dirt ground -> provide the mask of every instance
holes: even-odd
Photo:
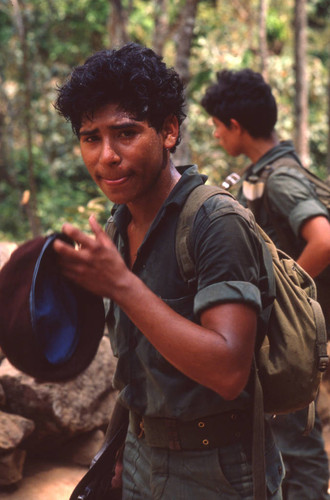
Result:
[[[0,490],[0,500],[69,500],[70,496],[76,485],[88,469],[84,467],[42,460],[28,460],[25,465],[24,472],[24,478],[17,487],[5,490]]]

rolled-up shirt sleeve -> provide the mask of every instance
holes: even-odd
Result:
[[[307,220],[317,216],[324,216],[328,218],[328,213],[326,208],[319,200],[313,187],[306,177],[295,168],[281,167],[274,172],[269,178],[267,182],[267,190],[269,202],[272,210],[279,215],[287,219],[294,234],[299,238],[300,232],[302,226]]]
[[[261,298],[259,289],[251,283],[236,281],[232,281],[230,282],[224,282],[210,285],[197,293],[194,304],[194,310],[195,314],[199,315],[201,311],[209,308],[221,303],[245,303],[253,307],[259,312],[261,309]]]

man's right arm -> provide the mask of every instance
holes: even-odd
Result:
[[[74,239],[80,246],[79,252],[61,241],[54,242],[54,249],[58,252],[63,274],[95,294],[113,299],[150,342],[170,363],[187,376],[229,400],[235,399],[245,387],[250,373],[256,334],[257,316],[256,307],[247,303],[228,302],[208,307],[201,315],[201,324],[194,323],[177,313],[155,294],[134,274],[128,269],[113,243],[95,220],[91,220],[91,226],[95,234],[94,239],[68,224],[63,227],[64,232]]]

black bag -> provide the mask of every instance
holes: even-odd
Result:
[[[80,481],[70,496],[70,500],[121,500],[122,496],[122,492],[121,488],[114,488],[112,485],[112,480],[115,474],[115,469],[118,456],[123,447],[127,433],[128,423],[128,410],[117,402],[114,409],[108,428],[103,446],[94,458],[90,468]]]

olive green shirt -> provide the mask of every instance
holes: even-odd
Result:
[[[260,241],[246,218],[241,215],[245,209],[237,202],[226,196],[216,196],[206,202],[198,213],[194,227],[193,248],[196,267],[196,282],[192,289],[181,277],[175,253],[176,226],[180,212],[189,193],[196,186],[206,181],[206,177],[199,174],[195,165],[184,169],[182,176],[157,214],[140,247],[132,271],[158,296],[177,313],[198,324],[201,311],[218,304],[227,302],[248,304],[258,312],[271,302],[268,279],[263,263]],[[235,401],[226,401],[216,393],[194,381],[179,371],[162,356],[116,304],[112,303],[107,320],[112,348],[118,360],[114,381],[115,387],[120,390],[120,400],[127,407],[141,414],[156,417],[170,417],[188,420],[232,409],[247,408],[251,402],[250,384]],[[120,253],[127,262],[129,257],[127,230],[131,215],[125,205],[114,206],[113,217],[118,231],[115,240]],[[141,308],[148,314],[148,304],[141,303]]]

